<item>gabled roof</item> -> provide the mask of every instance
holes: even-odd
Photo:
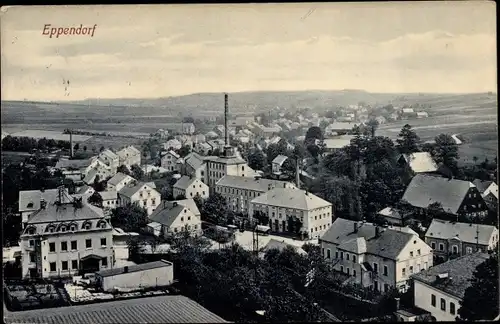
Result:
[[[413,177],[404,194],[402,200],[413,206],[421,208],[427,208],[434,203],[440,203],[445,212],[456,215],[464,199],[470,188],[475,186],[471,182],[461,180],[421,174],[418,174]]]
[[[472,253],[456,258],[422,271],[412,276],[413,279],[424,283],[431,286],[436,289],[452,295],[460,299],[464,297],[466,289],[471,286],[470,278],[471,280],[473,278],[473,274],[477,266],[484,262],[488,259],[489,255],[484,253]],[[437,275],[448,273],[448,278],[438,279]]]
[[[140,151],[133,146],[128,146],[118,151],[116,154],[117,155],[122,159],[126,159],[129,157],[134,156],[139,154],[140,156]]]
[[[31,215],[28,220],[27,224],[43,223],[56,222],[73,221],[90,219],[105,218],[102,209],[94,206],[83,201],[83,205],[81,208],[77,208],[71,203],[67,203],[60,205],[56,205],[55,203],[47,204],[46,209],[40,209]]]
[[[172,150],[168,150],[170,151],[166,152],[164,156],[169,155],[171,155],[177,159],[181,158],[180,157],[177,153]]]
[[[362,254],[367,252],[367,243],[364,237],[355,237],[344,242],[339,245],[338,248],[339,249],[358,254]]]
[[[355,137],[351,135],[343,135],[345,136],[341,136],[334,138],[332,138],[324,139],[324,144],[327,149],[340,149],[344,147],[348,146],[351,144],[351,140]]]
[[[117,198],[117,191],[113,191],[115,190],[111,191],[105,191],[99,192],[100,195],[103,200],[103,201],[110,200],[116,200]]]
[[[477,187],[478,191],[482,194],[487,189],[495,182],[491,181],[486,181],[478,179],[475,179],[473,182],[473,184]]]
[[[130,176],[120,172],[118,172],[111,178],[107,181],[107,184],[115,186],[119,184],[121,182],[129,178],[133,180],[136,180]]]
[[[148,270],[160,268],[165,267],[172,267],[173,265],[172,263],[165,260],[156,261],[139,264],[133,265],[127,267],[127,272],[125,272],[125,268],[121,267],[122,268],[115,268],[107,269],[96,272],[96,274],[102,277],[107,277],[114,276],[126,273],[130,273]]]
[[[300,189],[284,188],[275,188],[265,193],[258,197],[254,198],[251,202],[257,204],[263,204],[289,208],[303,210],[310,210],[322,207],[332,206],[331,203],[313,194]]]
[[[358,222],[358,230],[354,233],[354,221],[341,218],[337,218],[326,232],[321,236],[321,241],[325,241],[339,246],[343,245],[347,249],[352,250],[356,248],[360,250],[366,249],[366,253],[395,260],[410,240],[420,240],[417,235],[403,231],[396,230],[392,229],[380,228],[380,235],[376,238],[376,225],[369,223],[364,223]],[[358,238],[363,238],[366,243],[366,248],[363,244]]]
[[[60,169],[76,169],[76,170],[87,167],[92,163],[92,159],[72,160],[60,159],[56,164],[55,168]]]
[[[202,156],[195,152],[190,152],[185,158],[185,163],[191,167],[195,170],[203,166],[204,163],[203,158]]]
[[[83,182],[88,184],[93,182],[98,174],[98,170],[96,168],[92,168],[87,174],[83,180]],[[102,178],[101,180],[103,180]]]
[[[425,235],[427,237],[447,240],[453,238],[457,238],[464,242],[476,244],[476,242],[482,245],[489,245],[491,237],[496,231],[496,227],[495,226],[479,224],[453,222],[436,219],[433,219]],[[477,235],[479,239],[476,239]]]
[[[129,186],[124,187],[118,192],[119,194],[129,198],[133,196],[136,193],[143,187],[146,186],[150,188],[152,190],[156,190],[153,188],[151,188],[151,186],[145,183],[139,183],[135,185],[128,187]]]
[[[79,190],[75,192],[75,194],[80,195],[82,195],[86,193],[89,189],[93,190],[93,188],[87,185],[83,185]]]
[[[291,244],[286,243],[283,241],[279,241],[275,239],[270,239],[270,241],[262,248],[262,252],[267,252],[273,249],[278,249],[276,250],[282,251],[288,247],[290,247],[294,249],[297,253],[303,255],[307,254],[302,248]]]
[[[200,216],[200,212],[194,200],[195,199],[189,198],[185,199],[184,199],[172,201],[163,201],[163,205],[165,206],[169,206],[171,207],[176,203],[179,205],[181,205],[189,209],[193,212],[194,215],[199,216]]]
[[[115,153],[108,149],[103,150],[105,151],[100,152],[99,157],[103,156],[108,158],[112,160],[114,159],[118,159],[118,155],[115,154]]]
[[[185,216],[185,217],[190,216],[196,217],[194,213],[188,208],[180,204],[174,204],[170,205],[161,205],[156,208],[154,212],[150,215],[149,219],[151,222],[155,222],[159,223],[168,227],[172,225],[172,224],[178,217]]]
[[[279,155],[271,162],[274,164],[279,164],[281,166],[288,158],[287,156],[283,155]]]
[[[290,182],[270,179],[247,177],[226,175],[217,182],[215,186],[222,186],[247,190],[266,192],[272,188],[282,188],[286,185],[288,187],[292,185]]]
[[[58,196],[58,189],[50,189],[42,191],[38,190],[19,191],[18,212],[34,211],[40,209],[40,203],[41,199],[45,200],[48,204],[57,200]]]
[[[32,310],[20,312],[9,312],[4,315],[6,324],[21,323],[83,324],[93,323],[97,324],[100,323],[115,324],[124,323],[130,324],[135,323],[227,323],[222,318],[212,313],[194,301],[186,297],[178,295],[170,296],[152,297],[116,301],[87,305],[63,307],[40,310]]]
[[[174,185],[173,187],[177,189],[184,190],[185,190],[195,182],[196,182],[197,178],[196,177],[182,176]]]
[[[438,170],[438,166],[434,160],[429,152],[417,152],[409,154],[403,154],[402,156],[408,164],[412,171],[416,173],[431,172],[435,172]]]

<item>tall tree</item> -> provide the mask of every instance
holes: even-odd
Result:
[[[399,138],[396,141],[399,152],[403,154],[407,154],[421,151],[420,150],[419,147],[420,138],[418,136],[409,124],[404,125],[399,134]]]
[[[202,209],[201,214],[203,218],[208,219],[215,222],[220,225],[224,225],[227,223],[228,211],[228,207],[226,201],[224,197],[218,193],[213,193],[207,198],[203,204],[203,208]]]
[[[370,119],[369,121],[368,119],[367,125],[366,125],[370,132],[370,135],[373,137],[375,137],[375,133],[379,125],[378,121],[375,119]]]
[[[248,155],[248,163],[249,167],[255,170],[261,170],[265,167],[267,163],[266,158],[264,154],[261,150],[256,149]]]
[[[145,177],[145,173],[141,168],[139,165],[132,165],[131,169],[132,177],[138,180],[143,180]]]
[[[472,284],[466,291],[459,310],[458,311],[458,319],[468,321],[491,320],[499,315],[499,301],[498,280],[499,276],[498,267],[498,249],[488,259],[477,267],[471,281]]]
[[[308,129],[305,136],[305,143],[314,143],[314,140],[323,140],[323,135],[320,127],[314,126]]]
[[[454,174],[458,169],[457,163],[459,156],[458,146],[455,141],[450,135],[446,134],[441,134],[435,137],[435,144],[432,152],[431,153],[435,161],[439,164],[441,163],[450,169]]]
[[[146,210],[142,208],[135,204],[130,204],[130,205],[119,207],[113,210],[111,220],[113,226],[123,229],[125,231],[136,232],[140,231],[143,227],[147,225],[148,219]]]

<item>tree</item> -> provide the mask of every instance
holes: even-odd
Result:
[[[117,172],[119,172],[130,176],[131,174],[130,170],[129,169],[126,165],[121,165],[117,168]]]
[[[314,144],[311,144],[307,146],[307,150],[311,155],[312,157],[317,158],[318,158],[319,154],[320,154],[321,150],[319,146]]]
[[[323,140],[323,135],[320,127],[314,126],[308,129],[305,136],[305,143],[314,143],[314,140]]]
[[[259,225],[263,225],[267,226],[269,225],[269,221],[270,219],[264,212],[260,211],[255,211],[253,215],[253,219],[254,217],[257,221]]]
[[[437,136],[436,135],[434,148],[431,153],[436,163],[439,164],[441,163],[447,167],[455,174],[458,169],[457,162],[459,155],[458,146],[454,140],[450,135],[446,134],[441,134]]]
[[[88,202],[99,207],[102,207],[103,205],[103,200],[99,192],[95,191],[88,199]]]
[[[412,153],[419,152],[419,145],[420,139],[417,134],[413,131],[411,126],[409,124],[405,124],[399,134],[399,138],[396,140],[398,149],[400,153],[404,154],[408,154]]]
[[[177,154],[178,154],[183,158],[188,155],[191,151],[191,147],[187,145],[182,146],[178,151],[177,149]]]
[[[83,151],[86,152],[87,150],[87,146],[85,146],[87,145],[83,146]]]
[[[139,165],[132,165],[131,169],[132,177],[138,180],[143,180],[145,177],[145,172],[141,169]]]
[[[254,170],[262,170],[266,165],[266,158],[264,154],[261,150],[255,149],[253,152],[248,155],[248,166]]]
[[[204,218],[215,222],[219,225],[223,225],[227,224],[228,208],[225,198],[221,194],[217,193],[212,193],[206,200],[203,205],[201,213]]]
[[[267,158],[268,164],[271,164],[274,159],[279,155],[286,155],[287,152],[286,147],[276,144],[270,144],[267,148]]]
[[[148,222],[148,218],[146,210],[142,208],[135,204],[131,204],[126,206],[117,208],[113,210],[111,220],[113,227],[117,227],[122,229],[127,232],[137,232],[141,230]]]
[[[484,262],[477,266],[471,280],[472,285],[466,289],[464,297],[461,302],[461,306],[458,312],[458,319],[468,321],[491,320],[498,316],[499,312],[498,276],[498,249]]]
[[[103,152],[105,149],[104,145],[103,147],[102,145],[99,150],[101,152]]]
[[[193,117],[187,116],[189,117],[184,117],[183,119],[183,123],[194,123],[195,121]]]
[[[76,143],[74,146],[74,150],[77,151],[78,151],[80,146],[79,143]]]
[[[375,137],[375,133],[379,125],[378,121],[375,119],[369,119],[367,123],[367,128],[369,129],[371,137]]]

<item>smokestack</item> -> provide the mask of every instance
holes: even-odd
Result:
[[[296,162],[296,185],[299,190],[300,188],[300,169],[299,165],[300,161],[299,162],[299,157],[297,157]]]
[[[70,157],[73,157],[73,142],[71,130],[69,134],[70,136]]]
[[[224,118],[225,136],[225,145],[227,146],[229,145],[228,134],[228,115],[229,113],[228,108],[229,110],[228,103],[228,95],[226,92],[224,95],[224,109],[225,107],[224,114]]]

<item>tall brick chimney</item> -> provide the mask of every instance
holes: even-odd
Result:
[[[228,116],[229,112],[228,101],[228,95],[226,92],[224,95],[224,105],[225,109],[224,114],[224,118],[225,136],[225,146],[227,146],[229,145],[228,132]]]
[[[72,158],[74,153],[73,152],[74,149],[73,146],[72,132],[70,131],[69,135],[70,137],[70,157]]]

